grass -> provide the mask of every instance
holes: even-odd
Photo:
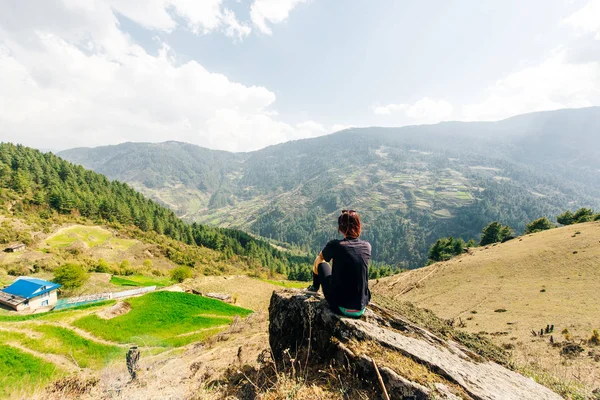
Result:
[[[108,361],[116,357],[124,354],[124,350],[119,347],[101,344],[84,338],[78,335],[71,330],[60,327],[48,325],[37,326],[31,329],[44,335],[41,340],[28,339],[23,342],[24,345],[36,351],[62,355],[75,360],[80,367],[85,368],[99,368],[107,364]]]
[[[275,280],[261,279],[263,281],[270,284],[283,287],[286,288],[293,288],[302,289],[306,288],[309,284],[309,282],[293,281],[284,280],[280,281]]]
[[[248,316],[252,311],[224,303],[220,301],[190,294],[174,292],[154,292],[146,295],[128,300],[132,309],[126,314],[105,321],[93,314],[74,321],[74,325],[104,339],[120,343],[136,343],[140,345],[169,346],[175,341],[179,346],[195,341],[195,335],[181,336],[181,335],[209,328],[213,328],[229,324],[235,316]]]
[[[517,371],[522,374],[531,378],[538,383],[544,385],[560,395],[564,398],[572,400],[587,400],[592,398],[585,394],[585,390],[582,386],[572,382],[568,382],[558,379],[554,376],[537,368],[530,366],[527,367],[517,368]]]
[[[113,250],[126,251],[139,242],[133,239],[115,238],[112,232],[99,226],[92,226],[76,225],[61,229],[47,239],[46,244],[53,248],[61,248],[68,247],[80,241],[92,248],[108,244]]]
[[[170,285],[172,282],[169,278],[163,277],[151,277],[140,275],[134,275],[125,277],[115,276],[111,276],[110,283],[114,285],[121,286],[143,287],[150,286],[156,286],[161,287]]]
[[[110,243],[113,249],[121,251],[125,251],[128,250],[136,244],[139,242],[137,241],[132,239],[128,239],[116,238],[112,237],[114,238],[111,238]]]
[[[30,393],[37,387],[48,383],[62,373],[51,363],[42,360],[12,347],[0,344],[0,397],[6,398],[10,397],[14,393]],[[12,397],[18,397],[13,395]]]
[[[600,305],[597,301],[597,283],[600,279],[598,264],[600,257],[600,223],[586,223],[549,230],[491,247],[473,249],[472,254],[465,254],[446,262],[407,272],[399,276],[384,278],[370,286],[375,298],[384,297],[395,303],[410,302],[429,309],[442,318],[454,320],[457,327],[461,319],[465,327],[456,331],[472,333],[489,332],[489,339],[498,346],[513,346],[512,357],[516,365],[528,365],[534,360],[548,376],[572,377],[573,383],[584,386],[588,390],[595,389],[600,375],[600,365],[584,355],[563,365],[559,348],[550,347],[548,338],[533,340],[531,330],[538,331],[550,324],[555,326],[555,333],[567,327],[576,341],[589,339],[590,332],[599,328]],[[556,333],[553,340],[563,341],[562,337]],[[572,237],[579,230],[583,234]]]
[[[95,226],[87,226],[78,225],[62,229],[56,234],[47,239],[46,242],[50,247],[67,247],[78,241],[82,241],[90,247],[93,247],[101,245],[107,242],[112,235],[111,231]]]
[[[15,322],[40,319],[43,320],[51,320],[60,319],[68,313],[73,313],[73,311],[81,310],[115,304],[117,302],[113,300],[100,301],[102,302],[85,304],[83,305],[67,309],[52,311],[45,313],[32,314],[22,315],[0,315],[0,322]]]
[[[84,338],[78,335],[71,330],[61,327],[50,325],[41,325],[37,326],[33,325],[23,326],[21,324],[20,328],[25,328],[33,334],[34,336],[19,332],[12,332],[0,331],[0,338],[4,341],[18,342],[20,345],[40,353],[54,354],[63,356],[76,362],[79,367],[84,368],[92,368],[97,369],[106,365],[108,361],[116,357],[124,354],[124,350],[119,347],[101,344]]]

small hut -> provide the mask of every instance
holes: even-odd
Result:
[[[6,248],[5,248],[4,252],[11,253],[13,253],[23,251],[26,249],[26,245],[22,243],[14,243],[16,244],[12,244]]]

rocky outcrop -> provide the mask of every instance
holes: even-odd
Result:
[[[560,396],[530,379],[497,364],[486,360],[455,342],[444,340],[388,311],[372,304],[361,319],[352,319],[339,316],[332,312],[325,301],[319,296],[296,290],[284,290],[273,293],[269,309],[269,339],[275,361],[283,363],[286,358],[299,358],[292,355],[308,354],[311,362],[332,363],[349,367],[366,382],[371,382],[373,387],[385,387],[391,399],[457,399],[560,400]],[[379,384],[378,371],[384,385]]]

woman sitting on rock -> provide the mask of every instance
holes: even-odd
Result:
[[[313,270],[313,283],[307,291],[317,292],[322,286],[324,296],[333,310],[346,316],[358,318],[362,316],[370,300],[370,292],[368,288],[369,264],[371,253],[371,246],[369,242],[359,239],[361,231],[361,223],[358,213],[353,210],[343,210],[338,219],[338,231],[345,236],[343,240],[333,240],[327,243],[322,251],[315,260]],[[334,269],[330,266],[329,262],[334,263]]]

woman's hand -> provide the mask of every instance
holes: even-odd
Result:
[[[318,255],[315,259],[313,267],[313,270],[314,274],[318,275],[318,265],[323,262],[325,262],[322,252],[318,254]]]

